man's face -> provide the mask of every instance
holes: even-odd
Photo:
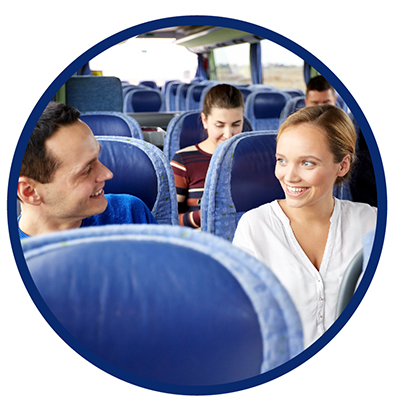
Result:
[[[45,142],[46,150],[52,153],[61,164],[56,170],[50,183],[41,185],[41,196],[48,221],[55,224],[80,222],[84,218],[104,212],[107,206],[107,202],[103,189],[106,180],[112,179],[113,175],[98,159],[101,147],[88,126],[80,120],[74,124],[60,128]]]
[[[336,101],[337,97],[333,91],[332,89],[329,89],[324,91],[310,90],[307,95],[305,101],[306,106],[321,105],[325,104],[336,105]]]

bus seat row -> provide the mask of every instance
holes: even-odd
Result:
[[[201,203],[202,230],[228,240],[232,241],[237,224],[243,213],[264,203],[284,198],[284,194],[278,181],[275,177],[275,145],[276,131],[260,131],[256,132],[245,132],[235,136],[220,145],[212,157],[206,179],[203,197]],[[103,148],[98,159],[113,172],[114,178],[106,182],[104,189],[106,193],[124,193],[136,196],[144,201],[159,223],[164,224],[178,225],[178,211],[174,178],[172,168],[166,155],[155,146],[139,139],[110,136],[111,137],[100,136],[96,137]],[[338,198],[351,200],[351,193],[346,184],[341,187],[335,187],[334,195]]]
[[[246,253],[217,237],[186,228],[161,225],[112,225],[65,231],[26,239],[22,244],[27,265],[35,287],[32,291],[43,313],[56,332],[76,351],[88,360],[106,371],[135,383],[150,380],[163,384],[188,385],[192,386],[226,384],[254,377],[285,363],[303,350],[303,336],[300,318],[290,296],[268,267]]]
[[[82,112],[103,111],[114,111],[127,113],[179,111],[201,110],[205,95],[210,88],[221,82],[211,81],[205,81],[188,84],[177,81],[169,82],[164,91],[144,84],[136,86],[122,81],[115,77],[93,76],[73,76],[65,83],[66,103],[75,107]],[[251,85],[245,86],[237,85],[245,100],[245,114],[255,130],[276,129],[279,125],[279,119],[282,110],[292,95],[299,91],[295,89],[279,90],[267,85]]]

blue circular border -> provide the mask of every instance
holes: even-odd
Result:
[[[189,395],[206,395],[227,393],[242,390],[263,384],[287,373],[309,359],[331,341],[347,322],[362,300],[372,280],[380,257],[385,234],[387,215],[387,196],[384,169],[376,141],[367,120],[354,98],[338,78],[324,64],[305,49],[283,36],[265,28],[239,20],[210,16],[182,16],[156,20],[134,26],[111,36],[89,49],[75,60],[57,77],[40,98],[29,117],[25,125],[15,151],[10,171],[7,202],[9,231],[14,256],[22,279],[33,301],[47,322],[65,342],[84,358],[104,371],[122,380],[144,388],[167,393]],[[126,372],[106,362],[91,352],[69,334],[50,311],[40,295],[28,270],[19,239],[16,217],[17,213],[16,198],[18,178],[25,149],[32,131],[45,107],[64,83],[83,65],[102,52],[114,45],[137,35],[158,29],[183,25],[201,25],[218,26],[245,31],[272,41],[290,50],[315,68],[332,84],[351,110],[366,140],[372,159],[376,180],[378,199],[378,213],[375,238],[367,268],[358,289],[341,315],[322,337],[300,354],[286,363],[266,373],[241,381],[218,385],[204,386],[187,386],[166,384],[145,379]]]

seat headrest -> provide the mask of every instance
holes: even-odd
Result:
[[[124,194],[129,194],[140,198],[147,206],[151,211],[156,201],[158,192],[158,181],[154,166],[148,155],[139,147],[134,145],[135,141],[134,138],[130,141],[109,140],[109,138],[97,137],[98,140],[102,147],[99,159],[114,175],[111,180],[106,181],[104,189],[105,193]]]
[[[302,331],[297,312],[288,294],[272,273],[256,259],[221,239],[185,228],[159,225],[124,225],[95,227],[66,231],[29,239],[22,244],[30,274],[45,305],[42,311],[63,339],[96,365],[100,364],[116,374],[127,374],[164,383],[187,385],[210,385],[234,382],[255,376],[285,362],[302,350]]]

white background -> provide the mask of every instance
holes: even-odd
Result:
[[[150,20],[183,15],[212,15],[240,19],[275,31],[304,47],[331,69],[353,95],[369,121],[382,155],[388,186],[389,211],[386,239],[379,267],[369,290],[357,311],[339,335],[312,359],[288,374],[264,385],[244,391],[218,396],[225,399],[269,398],[274,399],[297,399],[378,398],[394,398],[398,392],[399,322],[399,265],[396,238],[399,215],[397,203],[399,167],[398,147],[400,134],[397,120],[399,84],[397,54],[399,33],[396,3],[384,0],[376,3],[356,1],[316,2],[283,1],[221,2],[204,0],[200,2],[174,1],[153,2],[113,1],[76,1],[60,2],[40,0],[36,1],[10,2],[2,6],[0,79],[1,83],[1,191],[0,222],[2,238],[0,289],[1,318],[0,343],[1,376],[0,397],[6,399],[38,398],[43,399],[167,399],[175,396],[146,390],[118,380],[93,366],[70,349],[52,330],[36,309],[21,280],[9,244],[6,210],[6,198],[9,170],[17,141],[25,123],[40,96],[67,65],[93,45],[119,31]]]

